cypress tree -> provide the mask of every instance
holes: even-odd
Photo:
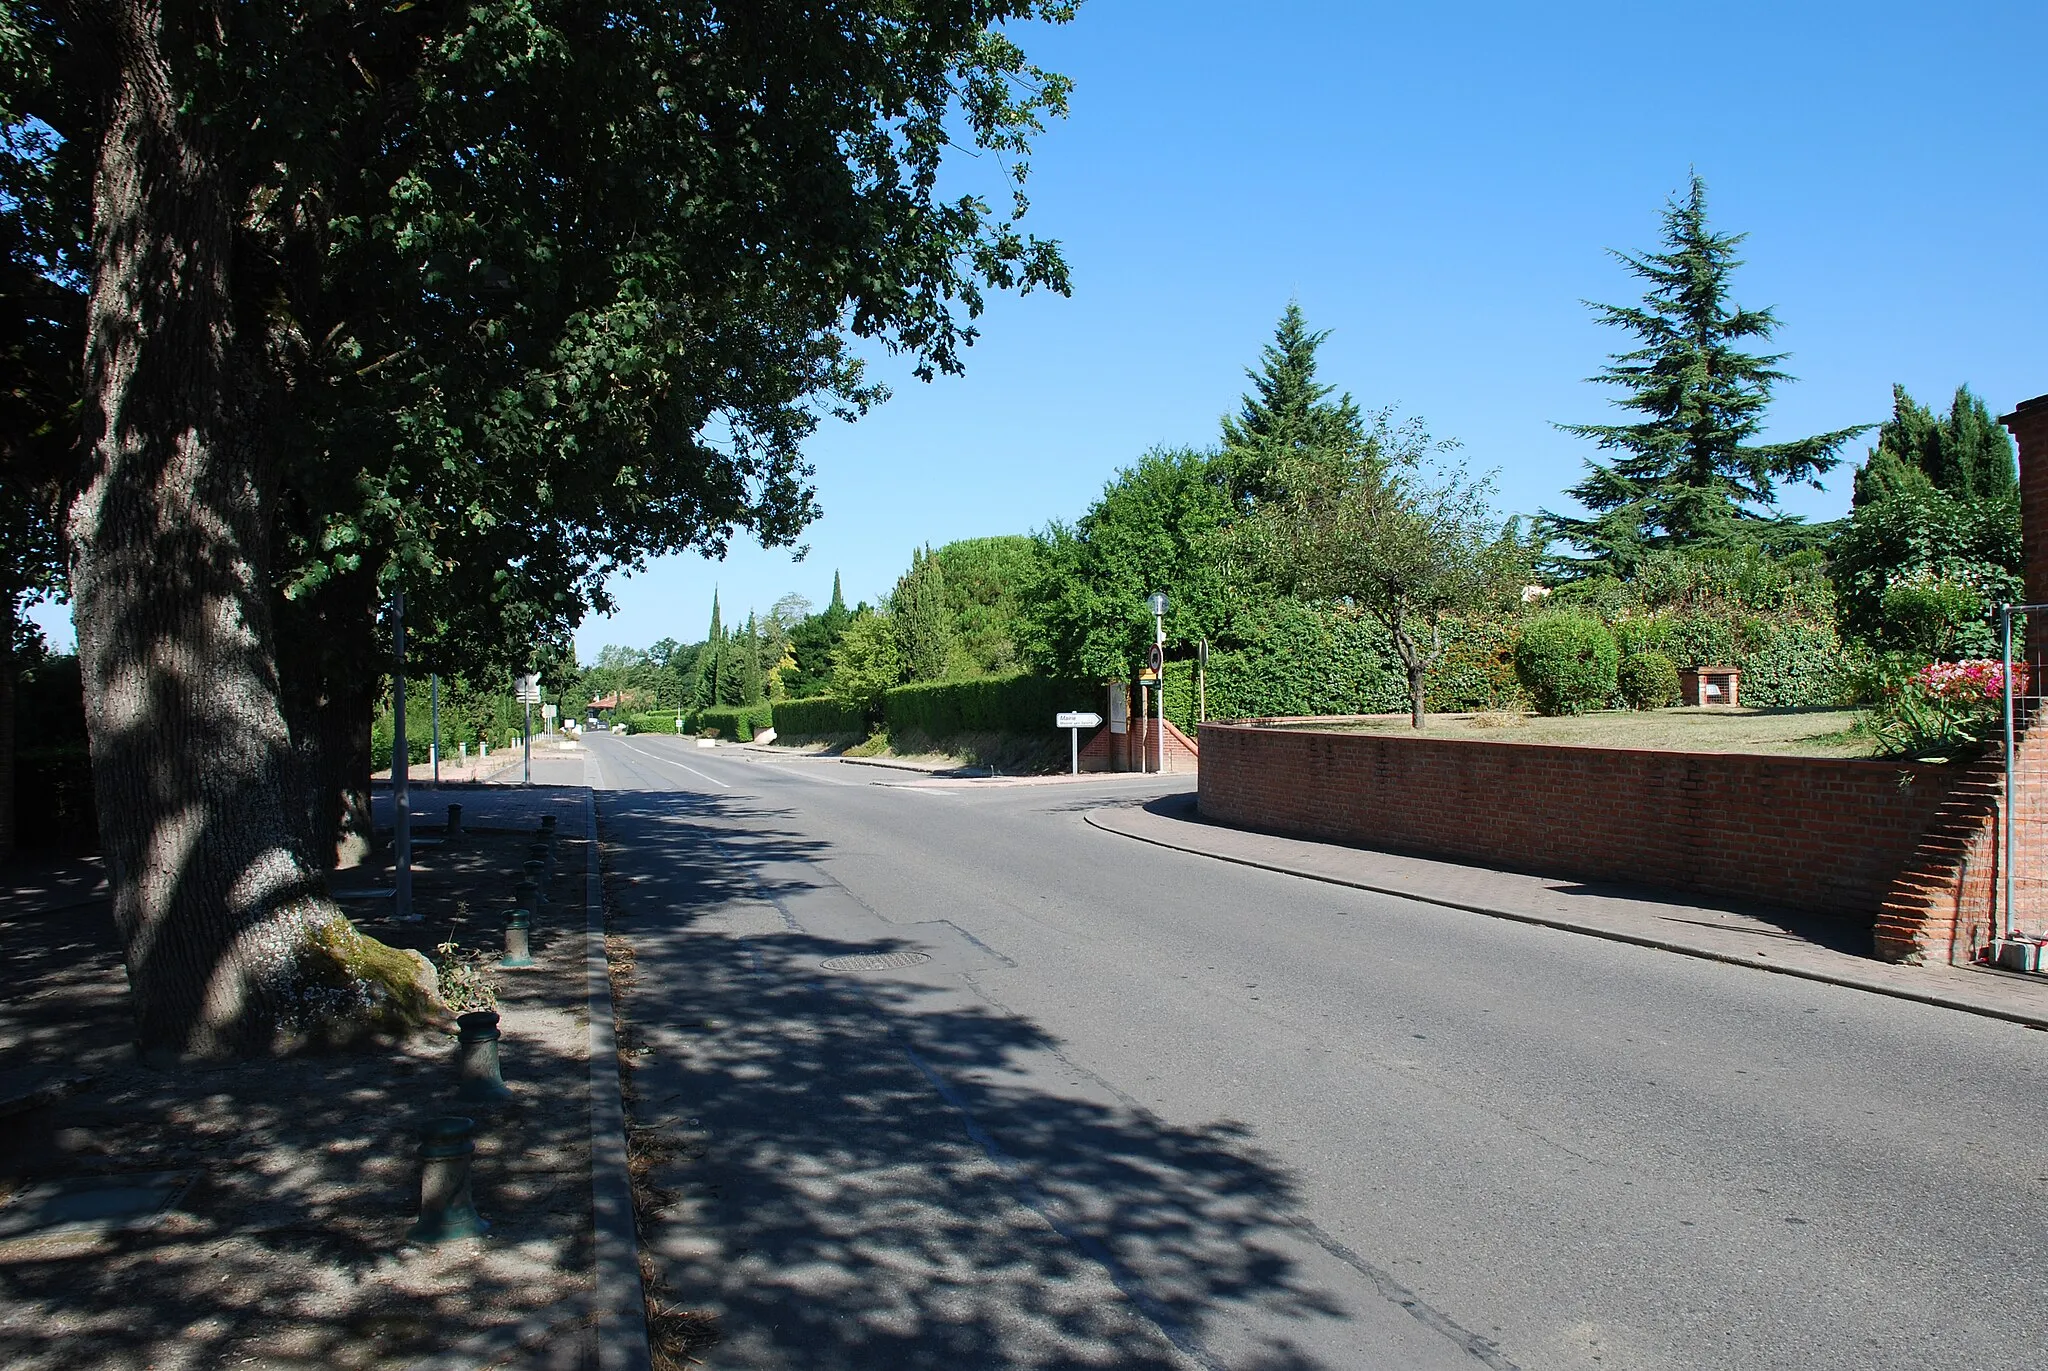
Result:
[[[1982,400],[1963,386],[1958,387],[1946,418],[1915,402],[1902,385],[1894,385],[1894,416],[1879,429],[1877,441],[1855,479],[1853,506],[1858,508],[1893,495],[1936,490],[1966,500],[1995,499],[2009,494],[2016,488],[2016,464],[2010,435],[1997,423]]]
[[[914,551],[912,566],[898,582],[891,603],[897,645],[908,679],[913,682],[940,680],[947,675],[952,645],[952,624],[947,602],[944,574],[939,562],[927,548]]]
[[[697,702],[699,709],[723,704],[723,678],[726,673],[728,655],[722,626],[718,594],[715,588],[711,618],[706,641],[700,660]]]
[[[1329,398],[1336,388],[1316,382],[1317,351],[1330,332],[1310,330],[1298,303],[1290,301],[1275,330],[1274,340],[1263,348],[1261,368],[1245,370],[1255,389],[1242,397],[1239,414],[1223,418],[1222,467],[1234,497],[1245,506],[1273,495],[1274,473],[1289,456],[1353,452],[1366,442],[1361,414],[1348,392],[1333,402]]]
[[[831,598],[824,613],[825,620],[835,633],[842,629],[851,616],[844,602],[841,586],[840,572],[835,569]]]
[[[742,635],[736,635],[732,644],[733,669],[729,673],[729,693],[724,703],[739,706],[753,705],[764,697],[764,677],[760,661],[761,644],[755,616],[750,612]]]
[[[1587,557],[1559,559],[1563,568],[1628,574],[1643,554],[1658,547],[1742,543],[1769,531],[1778,483],[1815,479],[1838,463],[1837,450],[1869,424],[1782,443],[1755,444],[1774,385],[1791,378],[1778,367],[1786,355],[1742,351],[1745,340],[1767,341],[1780,324],[1770,309],[1748,310],[1729,302],[1730,280],[1744,234],[1716,234],[1707,225],[1704,181],[1694,173],[1685,199],[1666,202],[1663,251],[1640,256],[1612,253],[1649,287],[1640,306],[1590,305],[1601,322],[1634,334],[1642,346],[1615,355],[1594,381],[1626,392],[1615,404],[1645,417],[1627,424],[1562,424],[1557,427],[1619,455],[1610,464],[1588,459],[1588,476],[1568,492],[1593,514],[1585,519],[1544,512],[1540,527],[1586,551]]]

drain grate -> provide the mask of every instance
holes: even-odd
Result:
[[[885,954],[864,954],[828,958],[821,961],[821,968],[830,971],[872,971],[902,968],[917,965],[931,960],[930,954],[908,951]]]

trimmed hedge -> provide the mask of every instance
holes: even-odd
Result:
[[[1662,708],[1679,703],[1681,686],[1678,670],[1667,655],[1653,648],[1629,653],[1621,659],[1618,671],[1618,687],[1623,699],[1632,709],[1643,710]]]
[[[671,711],[650,711],[615,717],[615,726],[629,733],[677,734],[677,715]]]
[[[1602,707],[1616,694],[1619,655],[1614,634],[1598,619],[1578,613],[1566,612],[1545,615],[1526,624],[1516,649],[1515,662],[1517,674],[1541,713],[1548,715],[1571,715]]]
[[[1057,712],[1089,710],[1100,712],[1105,692],[1100,683],[1015,674],[967,681],[924,683],[894,688],[884,694],[884,722],[889,734],[919,733],[936,738],[972,733],[1051,734]]]
[[[763,701],[749,706],[707,708],[686,720],[686,726],[700,734],[708,730],[715,730],[718,738],[750,742],[757,730],[771,726],[773,717],[771,703]]]
[[[776,701],[772,707],[773,726],[779,735],[790,737],[808,737],[865,733],[865,714],[860,705],[829,696]]]

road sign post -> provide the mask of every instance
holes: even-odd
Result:
[[[540,686],[537,674],[527,674],[515,678],[515,698],[524,705],[524,723],[522,739],[523,753],[523,784],[531,784],[531,760],[532,706],[540,701]]]
[[[1056,727],[1070,729],[1071,755],[1071,774],[1078,775],[1078,732],[1084,728],[1093,728],[1102,724],[1102,716],[1095,712],[1061,712],[1056,715]]]

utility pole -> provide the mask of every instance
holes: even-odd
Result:
[[[395,663],[393,695],[394,705],[394,731],[392,777],[394,816],[394,917],[402,923],[416,920],[412,905],[411,840],[409,802],[409,753],[406,731],[405,645],[403,592],[394,591],[393,612]]]

